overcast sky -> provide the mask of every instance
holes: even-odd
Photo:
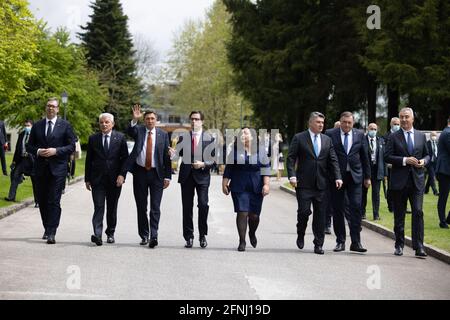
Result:
[[[129,29],[131,34],[143,36],[152,42],[162,59],[166,57],[167,52],[170,48],[174,32],[178,31],[182,27],[184,22],[190,19],[200,19],[204,18],[206,10],[213,4],[214,0],[121,0],[124,12],[129,17]],[[77,41],[75,34],[80,31],[79,25],[86,25],[92,11],[88,5],[95,0],[29,0],[30,8],[36,18],[45,20],[53,31],[59,26],[65,26],[72,34],[72,40]]]

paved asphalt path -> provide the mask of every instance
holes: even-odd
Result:
[[[118,224],[116,234],[116,244],[97,247],[90,242],[93,207],[91,196],[82,183],[70,186],[63,197],[61,225],[56,236],[57,245],[47,245],[41,238],[43,231],[38,210],[30,207],[0,221],[0,299],[210,299],[225,300],[258,299],[450,299],[450,266],[430,257],[424,260],[415,258],[413,250],[406,248],[404,257],[393,256],[393,241],[366,229],[362,233],[363,244],[369,249],[367,255],[348,252],[334,253],[335,236],[326,236],[324,256],[313,254],[312,233],[310,228],[305,239],[305,250],[298,250],[296,246],[296,201],[294,197],[281,191],[276,183],[272,183],[271,194],[265,199],[258,236],[258,247],[254,250],[248,242],[247,252],[237,252],[238,239],[231,197],[225,197],[221,192],[220,177],[214,176],[211,183],[208,246],[205,250],[199,247],[197,232],[193,249],[185,249],[181,221],[181,192],[175,176],[171,186],[164,192],[160,225],[159,245],[155,250],[140,246],[131,176],[124,187],[119,204]]]

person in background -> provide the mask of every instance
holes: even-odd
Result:
[[[5,125],[3,121],[0,121],[0,158],[3,174],[3,175],[7,176],[8,175],[6,162],[5,153],[5,152],[8,148],[8,143],[7,138]]]
[[[434,195],[437,196],[439,195],[438,191],[436,187],[435,178],[436,165],[438,154],[437,136],[437,132],[433,130],[430,134],[430,140],[427,141],[427,148],[429,152],[430,157],[430,161],[426,168],[427,170],[428,176],[427,181],[425,187],[425,194],[429,193],[430,186],[432,190]]]
[[[386,164],[386,174],[387,186],[385,189],[385,194],[388,206],[388,208],[389,212],[393,212],[393,201],[390,186],[391,178],[390,180],[391,175],[391,171],[392,165],[390,164]],[[393,117],[390,122],[390,130],[383,136],[384,144],[387,145],[390,135],[400,130],[400,119],[397,117]],[[384,187],[384,182],[383,185]]]
[[[439,185],[439,197],[437,206],[440,223],[440,227],[445,229],[449,228],[448,224],[450,224],[450,212],[445,220],[446,206],[450,188],[450,116],[447,122],[447,126],[442,132],[439,138],[437,155],[436,172],[437,178]]]

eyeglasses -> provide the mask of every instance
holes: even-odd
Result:
[[[201,121],[201,119],[199,118],[191,118],[191,121]]]
[[[50,109],[51,108],[55,109],[59,107],[57,106],[48,104],[46,107]]]

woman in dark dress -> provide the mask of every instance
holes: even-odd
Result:
[[[234,210],[237,214],[236,219],[237,228],[239,236],[239,242],[238,251],[245,251],[246,243],[246,237],[247,223],[249,227],[249,236],[251,245],[256,248],[257,244],[256,231],[259,224],[262,204],[264,197],[269,194],[269,181],[271,172],[270,167],[270,161],[264,161],[268,164],[262,164],[261,158],[258,152],[258,144],[253,139],[252,131],[248,128],[243,128],[240,133],[240,137],[242,144],[235,144],[234,151],[228,158],[223,177],[222,187],[224,195],[229,195],[230,191],[232,196],[234,206]]]

